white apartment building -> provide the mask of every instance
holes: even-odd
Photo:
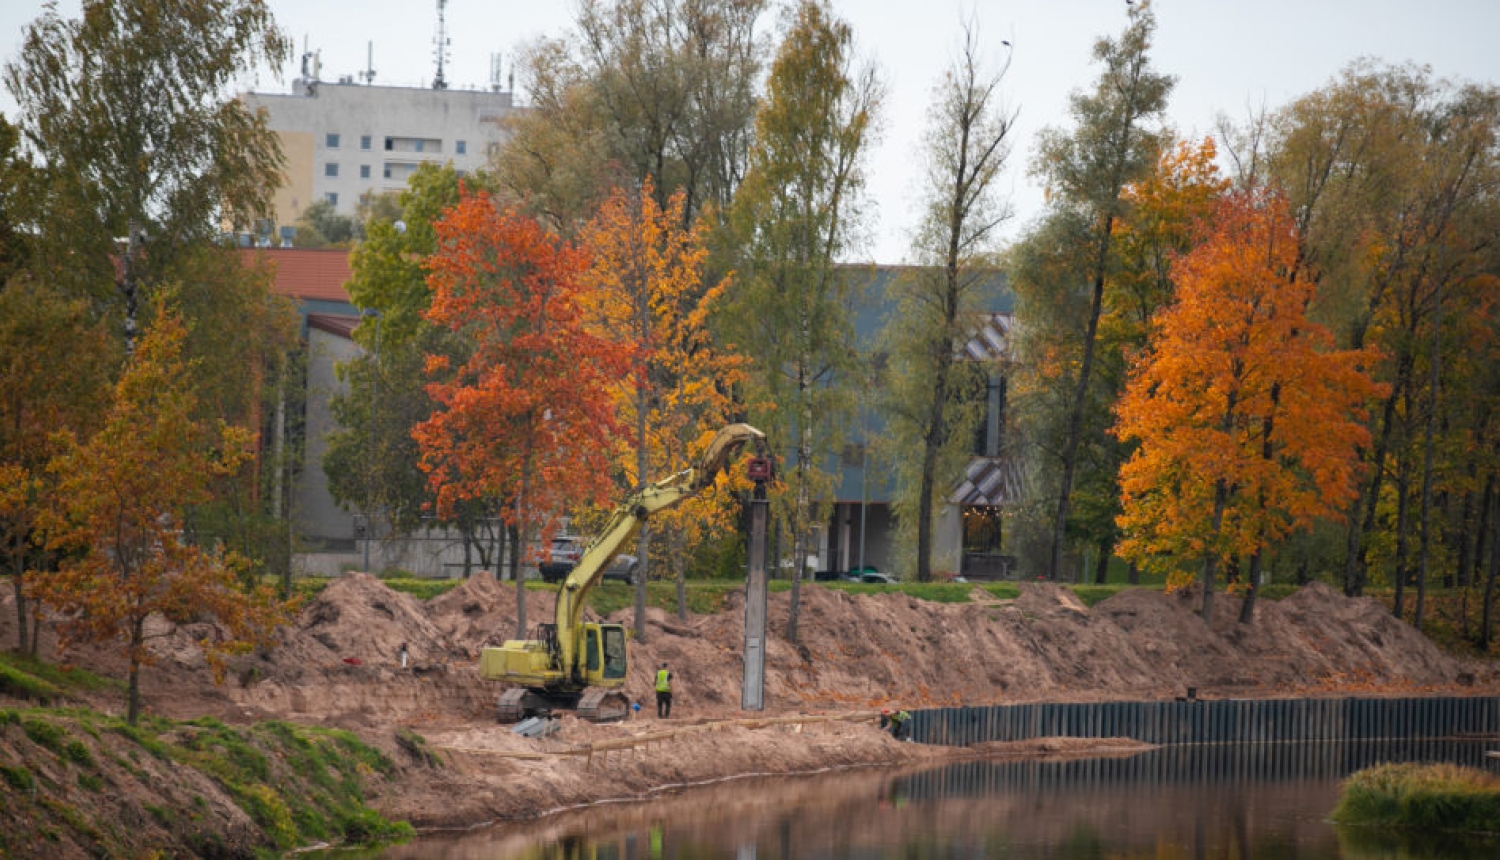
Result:
[[[422,162],[451,163],[460,174],[481,168],[505,135],[501,122],[513,109],[511,92],[367,86],[345,79],[337,83],[300,79],[293,82],[293,94],[244,93],[240,97],[250,108],[267,110],[270,128],[279,134],[286,159],[285,181],[274,200],[276,224],[292,226],[308,206],[318,200],[328,200],[340,214],[353,215],[362,196],[400,190]]]

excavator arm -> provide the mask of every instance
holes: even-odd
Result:
[[[715,435],[697,465],[643,488],[617,507],[608,522],[595,539],[586,547],[579,561],[560,585],[556,606],[556,620],[562,667],[572,668],[576,659],[577,636],[583,605],[590,590],[600,582],[603,572],[614,557],[632,540],[646,520],[655,513],[673,507],[711,485],[746,444],[753,444],[758,450],[764,447],[764,433],[747,424],[740,423],[726,426]]]

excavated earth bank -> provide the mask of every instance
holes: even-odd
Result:
[[[373,576],[352,573],[329,585],[280,636],[279,647],[235,662],[224,685],[216,685],[194,641],[213,632],[205,627],[154,630],[158,663],[142,672],[146,711],[175,719],[211,716],[232,724],[272,719],[349,728],[401,763],[396,777],[372,785],[374,808],[422,828],[467,826],[502,818],[521,818],[600,800],[644,796],[668,787],[748,774],[800,772],[958,755],[1076,754],[1096,746],[1114,753],[1132,742],[1062,740],[962,751],[898,744],[875,728],[879,708],[893,704],[912,709],[1039,700],[1070,701],[1172,698],[1192,685],[1203,698],[1344,695],[1500,694],[1496,666],[1453,659],[1372,599],[1348,599],[1325,585],[1313,584],[1280,601],[1260,601],[1253,624],[1240,625],[1238,599],[1219,594],[1213,625],[1203,623],[1194,594],[1127,590],[1088,609],[1068,590],[1051,584],[1025,584],[1019,599],[1001,602],[977,587],[966,604],[929,603],[897,593],[853,594],[809,584],[802,588],[801,644],[793,647],[780,636],[789,606],[787,593],[771,595],[764,712],[740,712],[743,605],[737,597],[723,613],[683,618],[650,609],[643,641],[634,641],[627,695],[643,704],[638,717],[617,725],[593,725],[565,716],[551,737],[525,738],[492,721],[498,685],[477,679],[479,649],[515,635],[516,590],[482,573],[430,602],[391,590]],[[665,660],[676,674],[673,719],[657,721],[651,692],[653,667]],[[68,653],[69,663],[121,677],[119,656],[93,649]],[[14,609],[7,590],[0,608],[0,647],[16,646]],[[532,592],[527,597],[528,620],[551,620],[551,594]],[[124,710],[115,694],[85,703],[106,712]],[[418,734],[443,763],[436,767],[407,739]],[[409,669],[400,669],[400,644],[410,649]],[[54,660],[51,638],[44,638],[43,656]],[[630,624],[625,611],[610,619]]]

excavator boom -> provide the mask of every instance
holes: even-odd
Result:
[[[604,690],[585,690],[590,686],[616,687],[624,684],[626,673],[625,632],[620,625],[582,623],[582,610],[589,592],[601,581],[603,571],[653,514],[671,508],[710,485],[747,443],[763,449],[765,434],[748,424],[731,424],[717,432],[698,464],[638,490],[618,506],[606,524],[558,588],[555,622],[545,640],[510,640],[499,648],[483,648],[480,663],[481,677],[522,684],[526,689],[510,690],[500,698],[500,719],[518,719],[546,704],[578,708],[580,715],[593,719],[615,719],[624,715],[622,695],[616,703]]]

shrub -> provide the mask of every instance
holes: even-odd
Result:
[[[1401,828],[1494,831],[1500,824],[1500,778],[1475,769],[1446,764],[1408,764],[1382,764],[1357,772],[1345,781],[1340,802],[1333,814],[1334,821],[1345,824],[1377,825]]]
[[[35,778],[29,769],[21,766],[15,767],[0,765],[0,777],[13,788],[27,792],[35,787]]]

